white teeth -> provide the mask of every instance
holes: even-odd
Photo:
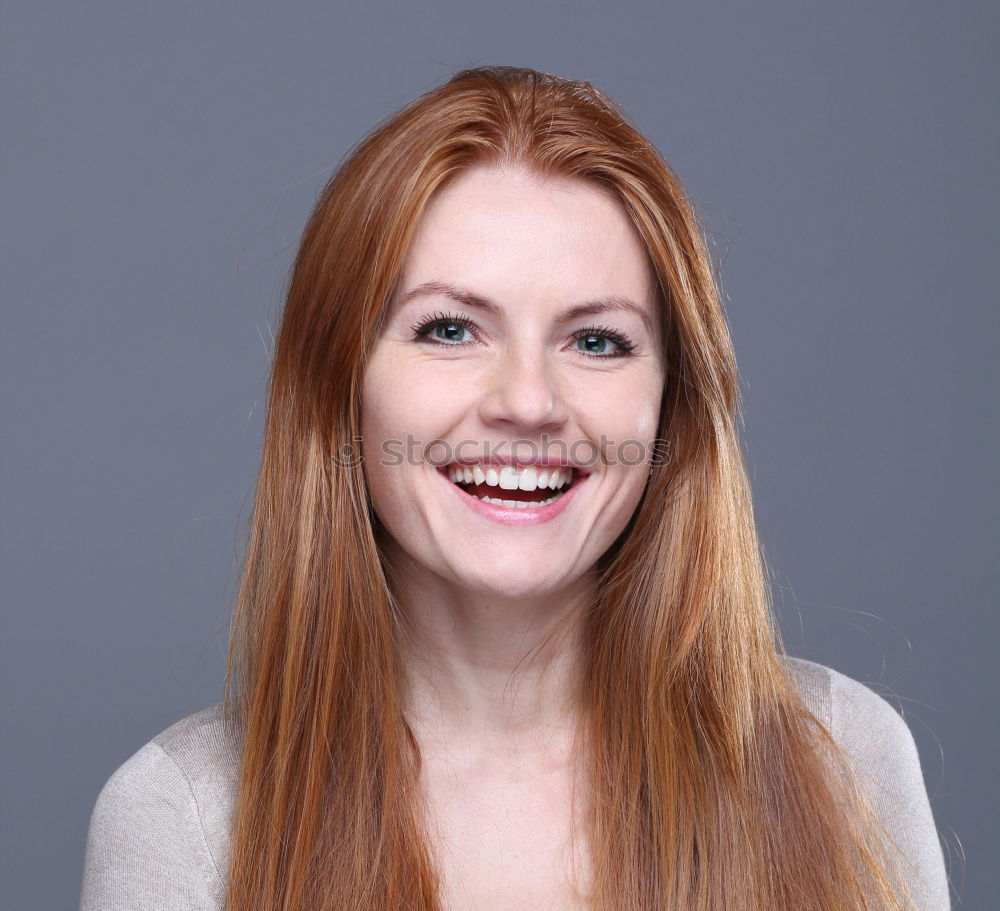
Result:
[[[541,489],[557,490],[569,484],[572,479],[572,469],[559,467],[537,469],[534,465],[527,465],[519,468],[511,465],[503,465],[499,467],[475,465],[469,466],[450,465],[447,470],[448,477],[452,482],[460,484],[482,484],[507,490],[523,490],[528,492]]]
[[[530,501],[521,501],[505,500],[488,496],[480,498],[485,502],[498,506],[502,506],[506,508],[526,508],[530,509],[545,506],[553,502],[564,494],[560,493],[547,499],[538,502]]]
[[[499,485],[502,489],[513,490],[518,488],[518,472],[513,466],[505,465],[501,467],[499,475]]]
[[[517,477],[519,490],[528,491],[534,491],[538,485],[535,467],[527,466],[519,472]]]

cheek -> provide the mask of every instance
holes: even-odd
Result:
[[[657,369],[651,369],[612,386],[606,384],[599,390],[593,390],[586,400],[580,402],[580,414],[585,417],[587,435],[599,443],[608,455],[609,467],[641,469],[653,452],[653,446],[657,432],[662,393],[662,375]]]
[[[367,442],[396,439],[407,433],[423,437],[445,421],[454,408],[455,384],[448,382],[448,377],[439,375],[432,371],[421,371],[407,361],[406,353],[398,351],[393,345],[387,343],[377,348],[371,360],[363,382],[361,400],[362,434]]]
[[[407,516],[404,484],[408,467],[406,435],[413,430],[403,425],[410,404],[400,392],[404,389],[393,375],[391,370],[382,370],[380,363],[372,362],[364,379],[361,396],[361,422],[363,469],[367,485],[376,514],[394,537],[405,531]]]
[[[387,343],[375,349],[364,378],[361,391],[361,424],[363,464],[373,500],[380,514],[385,510],[398,511],[413,499],[409,489],[425,466],[420,464],[420,455],[428,442],[446,434],[461,405],[455,400],[459,387],[446,376],[437,375],[432,371],[421,371],[407,362],[406,353]]]

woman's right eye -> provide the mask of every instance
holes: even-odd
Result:
[[[415,339],[432,341],[433,343],[448,346],[467,344],[466,334],[475,335],[473,322],[465,317],[456,315],[439,313],[428,317],[411,327]]]

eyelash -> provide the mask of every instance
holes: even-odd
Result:
[[[450,324],[463,327],[475,336],[477,334],[474,322],[465,316],[438,312],[424,318],[416,324],[410,327],[414,334],[415,340],[423,340],[445,347],[458,347],[469,343],[465,342],[446,343],[429,337],[430,330],[440,324]],[[600,325],[577,330],[573,336],[575,341],[590,336],[602,336],[608,338],[618,346],[618,353],[606,354],[590,354],[586,356],[595,359],[628,357],[636,346],[626,335],[605,325]]]

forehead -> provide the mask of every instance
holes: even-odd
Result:
[[[647,249],[622,205],[610,193],[594,183],[577,178],[542,178],[520,169],[479,167],[465,171],[434,195],[420,218],[404,264],[401,288],[427,281],[461,283],[493,297],[518,296],[525,292],[541,297],[567,298],[619,295],[653,304],[654,276]]]

